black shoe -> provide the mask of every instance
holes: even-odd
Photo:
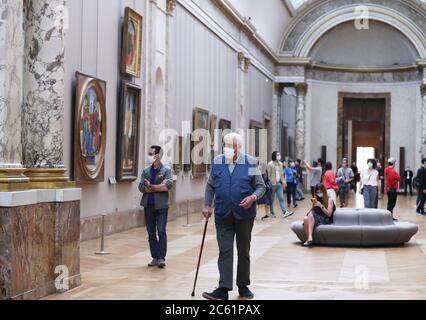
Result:
[[[210,300],[229,300],[228,289],[221,288],[217,288],[217,289],[210,293],[204,292],[202,295],[205,299]]]
[[[248,299],[252,299],[254,298],[254,294],[251,292],[247,286],[241,286],[243,287],[239,287],[239,296],[242,298]]]
[[[158,267],[163,269],[164,268],[166,267],[166,264],[164,259],[158,259]]]

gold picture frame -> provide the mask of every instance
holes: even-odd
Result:
[[[198,107],[194,109],[193,116],[193,130],[202,129],[209,130],[209,112],[206,110]],[[198,141],[193,141],[193,145],[191,149],[192,177],[198,177],[205,176],[207,168],[207,163],[196,164],[193,162],[192,151],[195,146],[201,143],[207,143],[201,139]],[[199,155],[202,159],[204,156],[204,154]],[[202,149],[206,150],[206,148],[211,146],[206,146]]]
[[[140,125],[141,103],[141,88],[135,84],[122,80],[120,88],[120,103],[118,107],[117,138],[117,148],[116,153],[117,157],[116,166],[116,176],[118,182],[129,181],[133,181],[137,180],[138,176],[139,148]]]
[[[88,75],[76,71],[76,92],[74,116],[74,178],[76,182],[100,182],[104,181],[104,169],[106,142],[107,119],[106,108],[106,82]]]
[[[144,18],[135,11],[129,7],[126,7],[123,25],[122,42],[121,65],[120,69],[121,73],[130,75],[139,78],[141,74],[141,62],[143,19]]]

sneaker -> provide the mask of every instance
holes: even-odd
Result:
[[[265,215],[265,216],[260,219],[262,220],[269,220],[272,218],[268,215]]]
[[[297,208],[298,206],[298,204],[296,202],[294,205],[294,208]]]
[[[239,296],[242,298],[248,299],[252,299],[254,298],[254,294],[251,292],[247,286],[241,286],[243,287],[239,287]]]
[[[165,268],[166,264],[164,259],[158,259],[158,267],[161,268]]]
[[[275,214],[271,214],[270,216],[272,219],[276,219],[276,215]]]
[[[284,218],[286,218],[292,216],[294,213],[295,212],[287,211],[284,213]]]
[[[158,265],[158,261],[155,257],[148,265],[148,267],[154,267]]]
[[[206,299],[209,300],[229,300],[229,297],[228,290],[223,288],[217,288],[213,292],[209,293],[205,292],[201,295]]]

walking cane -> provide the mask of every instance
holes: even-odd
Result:
[[[204,229],[201,246],[199,256],[198,261],[195,278],[194,281],[193,290],[191,294],[192,297],[196,296],[195,295],[195,289],[198,276],[199,269],[202,255],[202,253],[204,245],[205,237],[208,224],[208,219],[206,219]]]

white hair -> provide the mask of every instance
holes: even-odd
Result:
[[[235,141],[236,143],[239,148],[243,146],[242,145],[243,139],[241,135],[235,132],[233,132],[225,135],[224,138],[225,143],[230,144],[234,144]]]

